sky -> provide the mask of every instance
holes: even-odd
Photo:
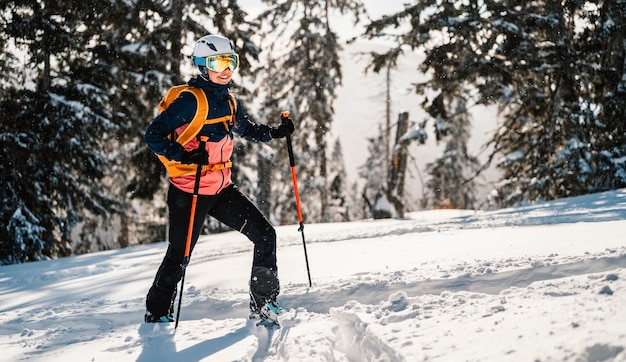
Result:
[[[494,211],[435,210],[410,213],[406,219],[366,220],[347,223],[311,224],[304,227],[312,284],[309,288],[301,235],[297,225],[278,226],[278,260],[281,291],[278,300],[285,310],[280,317],[282,327],[270,334],[247,319],[248,285],[252,255],[251,243],[237,232],[202,236],[187,268],[179,327],[174,331],[172,324],[143,324],[144,298],[166,248],[165,242],[46,261],[0,267],[0,346],[3,361],[87,362],[164,361],[514,361],[626,361],[626,189],[614,191]]]

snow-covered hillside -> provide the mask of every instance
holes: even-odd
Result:
[[[625,361],[626,353],[626,189],[617,191],[493,212],[447,210],[412,213],[408,219],[304,226],[314,287],[309,289],[300,233],[295,225],[280,227],[278,252],[282,293],[278,300],[287,310],[282,317],[282,326],[268,343],[263,331],[247,323],[247,284],[251,259],[250,243],[236,232],[202,237],[188,267],[180,324],[175,333],[170,326],[142,324],[144,297],[166,247],[164,243],[41,262],[0,267],[0,346],[3,361],[305,361]]]

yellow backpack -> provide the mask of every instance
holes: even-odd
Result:
[[[229,130],[229,125],[233,125],[235,121],[236,105],[236,101],[235,96],[229,93],[229,104],[232,114],[213,119],[207,119],[209,111],[209,106],[207,98],[204,92],[199,88],[187,85],[179,85],[170,88],[160,102],[158,106],[159,112],[163,112],[173,101],[179,97],[182,92],[190,92],[195,96],[197,103],[196,113],[186,129],[178,135],[175,131],[168,137],[172,140],[184,146],[190,141],[195,138],[205,124],[223,123],[226,129]],[[157,155],[159,159],[163,164],[168,172],[170,177],[178,177],[182,176],[195,175],[197,169],[196,165],[181,164],[181,162],[170,160],[161,155]],[[224,163],[204,165],[202,170],[216,171],[233,166],[231,162]]]

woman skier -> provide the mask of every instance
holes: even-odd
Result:
[[[234,145],[234,134],[253,141],[267,142],[272,139],[285,137],[294,131],[293,122],[287,118],[277,127],[254,123],[245,114],[239,102],[230,92],[232,76],[239,66],[239,59],[230,40],[222,35],[207,35],[196,41],[191,61],[201,71],[187,83],[186,89],[153,120],[145,132],[144,139],[149,148],[162,160],[168,169],[170,182],[167,198],[169,217],[168,248],[146,297],[145,323],[173,322],[173,308],[177,286],[183,274],[187,238],[195,189],[197,189],[189,256],[199,236],[205,217],[209,215],[249,238],[255,246],[250,281],[250,318],[267,319],[278,310],[276,298],[279,293],[276,253],[276,233],[274,228],[258,208],[231,180],[231,157]],[[203,97],[208,101],[208,113],[196,136],[183,145],[175,141],[192,122],[201,108],[206,112],[206,104]]]

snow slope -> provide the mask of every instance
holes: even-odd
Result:
[[[247,287],[251,258],[251,245],[243,236],[233,232],[203,237],[195,251],[187,273],[180,325],[174,333],[172,326],[142,324],[144,297],[167,244],[161,243],[56,260],[0,267],[0,361],[15,361],[379,361],[626,361],[626,189],[493,212],[446,210],[413,213],[405,220],[363,221],[339,224],[304,225],[313,286],[309,289],[300,233],[295,225],[278,227],[279,247],[278,252],[282,293],[278,300],[287,310],[282,317],[282,328],[269,337],[264,330],[247,322]]]

